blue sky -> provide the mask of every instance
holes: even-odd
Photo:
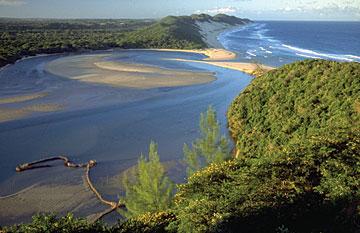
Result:
[[[205,13],[212,14],[222,13],[259,20],[265,19],[272,20],[333,20],[360,21],[360,0],[0,0],[0,17],[63,18],[159,18],[169,15],[187,15],[195,13]]]

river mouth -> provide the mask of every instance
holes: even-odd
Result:
[[[39,190],[48,196],[53,192],[82,192],[79,198],[67,205],[57,204],[58,208],[50,208],[44,204],[41,210],[45,212],[54,211],[62,213],[71,211],[82,217],[87,217],[103,207],[90,208],[85,205],[88,195],[81,180],[81,172],[68,176],[66,170],[57,166],[19,173],[15,173],[15,167],[19,164],[54,155],[66,155],[75,161],[80,163],[95,159],[98,163],[92,174],[95,184],[106,197],[114,200],[121,191],[118,187],[121,172],[136,164],[138,158],[141,153],[146,154],[151,139],[158,143],[161,160],[168,164],[170,177],[180,183],[184,180],[185,168],[181,164],[183,143],[188,143],[198,136],[198,128],[199,114],[207,109],[208,105],[213,105],[217,112],[222,128],[222,132],[226,134],[226,111],[233,98],[251,82],[251,77],[238,71],[192,62],[176,62],[168,58],[178,58],[190,60],[203,59],[202,55],[189,53],[157,51],[135,51],[113,51],[105,60],[105,65],[121,62],[135,65],[131,68],[145,67],[149,69],[172,70],[193,74],[200,72],[207,78],[217,76],[203,82],[177,85],[178,86],[148,86],[142,88],[105,83],[82,81],[63,76],[58,73],[49,71],[48,65],[61,59],[72,59],[75,55],[56,55],[26,59],[19,62],[0,71],[0,107],[13,108],[24,108],[29,112],[16,119],[0,122],[0,196],[20,191],[34,185],[42,188],[20,197],[23,203],[29,202],[34,206],[42,198],[38,196]],[[22,212],[20,205],[10,212],[6,200],[0,200],[0,212],[4,214],[0,218],[0,225],[16,223],[29,220],[31,215],[41,209],[28,208]],[[82,56],[102,56],[103,52],[86,54]],[[52,202],[61,202],[58,194]]]

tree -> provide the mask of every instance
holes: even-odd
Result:
[[[192,149],[185,143],[183,149],[185,160],[188,166],[188,170],[187,171],[189,176],[199,169],[208,165],[208,164],[221,162],[225,160],[230,157],[229,143],[227,139],[224,135],[220,136],[220,126],[217,120],[216,113],[212,106],[209,106],[206,113],[200,113],[200,138],[196,139],[192,144]]]
[[[165,174],[165,168],[160,162],[159,156],[157,150],[157,144],[151,141],[150,145],[148,158],[145,158],[142,154],[139,160],[136,168],[131,176],[125,175],[123,182],[126,194],[125,203],[127,211],[120,211],[126,217],[130,217],[137,216],[144,213],[165,210],[170,207],[174,189],[174,184]]]

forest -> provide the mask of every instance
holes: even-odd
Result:
[[[185,183],[177,185],[174,193],[174,183],[167,177],[165,169],[160,162],[156,142],[151,143],[148,156],[141,156],[133,175],[125,178],[124,183],[126,194],[124,200],[126,208],[120,211],[121,215],[127,217],[113,226],[109,226],[101,222],[92,223],[80,218],[76,218],[71,214],[61,217],[54,215],[36,215],[31,223],[3,228],[5,232],[74,232],[264,232],[285,233],[331,232],[342,233],[357,232],[360,224],[360,81],[360,64],[318,60],[306,60],[283,66],[256,78],[252,82],[233,102],[228,110],[229,131],[235,143],[234,151],[230,146],[228,139],[219,133],[219,126],[214,109],[210,106],[207,112],[201,114],[199,126],[200,137],[188,145],[184,145],[184,160],[188,168],[188,176]]]

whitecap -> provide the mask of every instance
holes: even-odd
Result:
[[[359,59],[360,61],[360,56],[352,55],[345,55],[343,56],[355,59]]]
[[[322,59],[320,57],[308,55],[297,53],[295,54],[298,56],[309,58],[318,59]]]
[[[332,54],[322,53],[307,49],[300,48],[284,44],[282,44],[282,46],[290,50],[292,50],[298,52],[303,55],[311,56],[315,56],[321,58],[328,58],[332,59],[337,60],[349,61],[350,62],[355,60],[346,57],[346,55]]]
[[[257,55],[249,51],[246,52],[246,53],[251,56],[252,56],[256,57]]]

